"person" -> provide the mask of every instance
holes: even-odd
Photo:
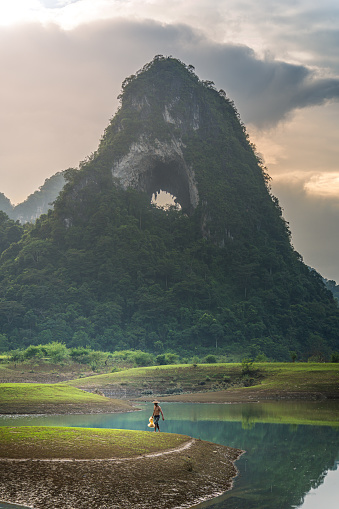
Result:
[[[164,417],[163,412],[157,400],[155,400],[154,402],[153,400],[154,408],[152,416],[154,421],[155,428],[155,432],[156,432],[158,428],[159,433],[160,432],[159,421],[160,417],[160,413],[162,417],[163,422],[165,420]]]

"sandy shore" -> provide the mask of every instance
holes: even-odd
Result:
[[[182,446],[168,451],[125,459],[93,460],[0,460],[0,499],[40,509],[86,509],[90,508],[103,509],[146,509],[154,504],[154,496],[156,491],[156,507],[165,509],[186,508],[219,495],[231,488],[233,479],[237,473],[234,462],[243,451],[199,440],[191,439]]]

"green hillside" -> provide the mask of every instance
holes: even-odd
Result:
[[[59,341],[70,347],[88,346],[101,350],[139,349],[159,354],[169,350],[185,355],[216,353],[241,356],[264,355],[272,359],[288,360],[292,350],[301,358],[328,359],[333,351],[339,350],[339,313],[337,304],[317,273],[308,269],[291,245],[289,232],[277,200],[270,193],[268,177],[250,142],[233,104],[222,91],[217,91],[212,83],[199,80],[192,68],[175,59],[158,56],[135,75],[125,79],[121,96],[121,106],[105,131],[96,152],[77,169],[65,172],[67,183],[51,210],[22,232],[22,239],[8,246],[4,244],[0,264],[0,330],[4,342],[13,348]],[[151,196],[161,189],[175,196],[181,208],[160,209],[151,203]]]
[[[117,412],[134,410],[128,402],[115,399],[106,398],[101,395],[93,394],[71,387],[60,384],[20,383],[0,383],[0,390],[1,394],[0,403],[0,414],[40,414],[88,413]]]
[[[185,398],[185,394],[206,392],[207,395],[205,401],[211,400],[211,391],[223,391],[220,400],[224,398],[226,402],[230,392],[239,390],[247,393],[260,391],[283,394],[288,398],[293,393],[306,394],[322,394],[327,397],[333,398],[338,394],[339,386],[339,363],[256,363],[246,369],[246,363],[217,363],[211,364],[185,365],[181,364],[173,365],[144,367],[131,369],[110,373],[75,379],[64,383],[68,385],[85,389],[91,389],[98,388],[102,389],[123,386],[126,394],[152,398],[152,393],[163,396],[172,394],[179,395],[183,394],[183,402]]]

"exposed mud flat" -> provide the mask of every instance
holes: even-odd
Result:
[[[305,391],[301,392],[295,391],[279,390],[275,389],[271,390],[259,389],[243,388],[241,389],[234,389],[215,391],[205,391],[173,395],[156,395],[161,401],[172,402],[203,403],[244,403],[287,400],[299,400],[316,401],[330,399],[330,400],[339,399],[339,392],[329,391]],[[138,401],[151,401],[152,397],[133,398],[136,405]]]
[[[99,403],[53,403],[49,404],[43,403],[35,403],[19,404],[15,403],[3,404],[0,401],[0,415],[29,415],[74,414],[86,414],[105,413],[128,412],[139,410],[137,407],[133,406],[130,402],[116,399],[103,398],[103,401]]]
[[[91,507],[98,509],[146,509],[153,505],[163,509],[188,508],[195,504],[219,495],[231,488],[233,480],[237,473],[234,462],[244,451],[208,442],[192,439],[180,447],[168,451],[125,459],[93,460],[28,460],[24,459],[14,460],[0,460],[0,499],[40,509],[87,509]]]

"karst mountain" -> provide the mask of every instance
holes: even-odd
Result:
[[[218,91],[212,82],[199,80],[192,67],[172,58],[158,56],[134,75],[124,81],[120,98],[121,104],[102,136],[97,151],[77,168],[62,173],[67,182],[51,210],[32,225],[20,226],[2,215],[0,225],[0,245],[2,252],[0,267],[0,342],[12,348],[60,340],[70,347],[88,346],[102,350],[139,349],[157,353],[169,351],[185,356],[208,353],[223,353],[229,360],[246,357],[288,360],[292,351],[301,359],[325,360],[339,348],[339,316],[337,304],[317,273],[306,266],[291,244],[290,233],[277,200],[270,192],[269,178],[250,141],[233,103],[222,90]],[[151,201],[162,191],[173,195],[174,205],[162,208]]]

